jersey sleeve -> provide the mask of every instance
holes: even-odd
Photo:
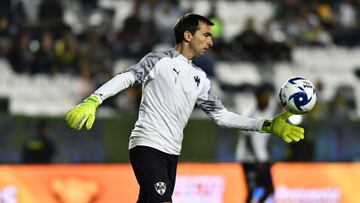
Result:
[[[209,81],[207,86],[206,84],[202,93],[198,99],[197,103],[205,113],[215,121],[219,125],[224,127],[235,128],[243,130],[255,131],[259,131],[264,123],[265,119],[255,119],[239,115],[232,112],[228,111],[222,103],[220,99],[216,96],[213,90]]]
[[[140,61],[140,62],[134,65],[129,67],[126,71],[127,72],[129,72],[133,74],[135,79],[135,83],[139,84],[142,83],[149,74],[152,69],[154,68],[156,63],[162,58],[166,56],[166,54],[162,52],[153,51],[148,54],[143,58]]]
[[[104,84],[95,91],[92,95],[94,95],[98,97],[101,101],[101,102],[110,97],[127,88],[132,85],[135,81],[134,75],[128,72],[126,72],[117,75]]]
[[[155,65],[162,57],[166,56],[164,53],[155,51],[148,54],[140,60],[140,62],[127,68],[124,72],[117,75],[103,85],[99,88],[92,94],[98,97],[101,101],[101,102],[134,84],[138,84],[142,83]]]

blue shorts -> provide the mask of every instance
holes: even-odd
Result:
[[[178,163],[178,156],[165,153],[153,148],[144,146],[138,146],[130,149],[130,161],[138,183],[140,187],[140,189],[137,203],[159,203],[172,201],[172,196],[175,184],[177,163]]]

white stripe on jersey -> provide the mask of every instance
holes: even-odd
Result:
[[[172,48],[168,50],[160,52],[152,52],[147,55],[138,63],[128,68],[126,72],[114,77],[93,93],[103,100],[136,83],[142,83],[142,97],[139,109],[139,116],[130,137],[129,148],[130,149],[136,146],[149,146],[169,154],[180,155],[181,147],[183,136],[183,130],[187,123],[194,107],[196,103],[218,124],[222,126],[238,128],[240,129],[258,131],[262,125],[265,119],[253,119],[241,116],[227,111],[221,102],[212,91],[211,84],[204,71],[197,67],[189,60]]]

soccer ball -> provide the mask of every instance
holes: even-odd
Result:
[[[301,77],[293,77],[286,81],[281,88],[279,94],[279,98],[281,103],[285,110],[291,113],[296,114],[303,114],[308,112],[313,109],[316,102],[317,97],[317,93],[315,88],[313,84],[305,78]]]

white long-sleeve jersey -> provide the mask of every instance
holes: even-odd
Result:
[[[139,109],[139,116],[130,137],[129,148],[130,149],[136,146],[148,146],[169,154],[180,155],[183,137],[183,131],[188,121],[195,104],[198,104],[206,114],[210,116],[218,125],[246,130],[259,131],[265,119],[252,119],[238,115],[227,110],[213,92],[210,81],[202,70],[178,52],[173,48],[167,50],[159,52],[155,51],[148,54],[138,63],[130,67],[123,73],[116,76],[95,91],[93,95],[98,96],[102,101],[109,97],[130,86],[137,83],[142,83],[142,97]]]

